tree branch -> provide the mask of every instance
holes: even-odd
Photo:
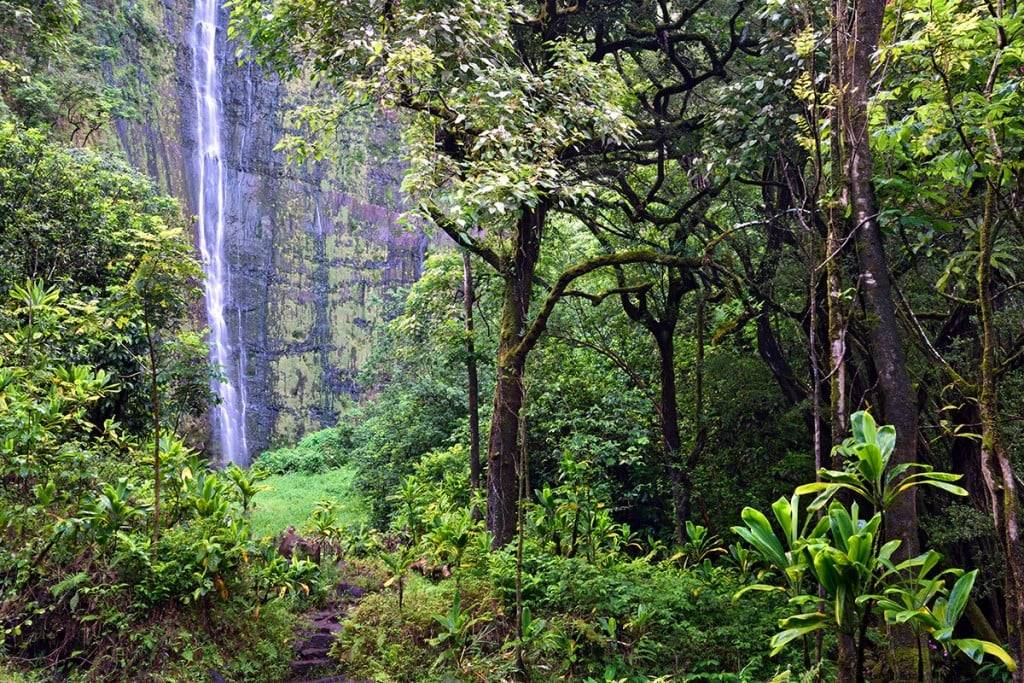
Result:
[[[497,253],[473,240],[447,216],[431,202],[425,202],[422,206],[426,209],[432,221],[459,246],[482,259],[496,271],[501,272],[502,268],[500,259]]]
[[[600,255],[589,260],[575,265],[563,272],[549,294],[529,329],[522,339],[510,352],[510,357],[524,357],[536,344],[545,330],[549,319],[558,301],[564,296],[570,284],[578,278],[603,267],[639,263],[652,263],[668,266],[696,269],[705,264],[705,260],[671,255],[647,250]]]
[[[599,305],[606,299],[613,296],[624,294],[636,294],[645,293],[653,287],[654,283],[649,282],[631,286],[620,287],[607,290],[599,294],[593,294],[579,290],[566,290],[562,297],[567,297],[572,296],[586,299],[594,306]]]

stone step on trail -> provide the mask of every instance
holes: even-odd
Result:
[[[354,585],[342,583],[337,586],[332,604],[323,609],[311,611],[306,615],[307,623],[297,631],[297,639],[295,644],[296,658],[292,662],[292,676],[287,683],[362,683],[341,675],[323,675],[337,667],[337,663],[329,657],[329,653],[338,633],[342,630],[341,622],[347,614],[348,608],[362,597],[363,591]]]
[[[307,678],[315,672],[322,672],[337,665],[328,655],[335,638],[335,634],[341,630],[340,620],[344,617],[344,612],[335,607],[312,612],[307,615],[308,625],[298,631],[295,647],[296,657],[292,662],[293,683],[307,683],[311,679]]]

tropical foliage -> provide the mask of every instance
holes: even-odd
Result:
[[[232,0],[230,33],[242,58],[318,84],[327,95],[287,116],[293,129],[281,147],[306,164],[346,152],[335,144],[348,116],[374,109],[403,131],[409,222],[438,234],[420,280],[398,296],[360,378],[361,391],[336,426],[258,456],[254,469],[210,469],[203,454],[212,375],[196,310],[200,272],[179,207],[110,155],[63,145],[104,141],[107,121],[135,116],[114,75],[124,47],[96,45],[114,15],[123,14],[136,47],[153,39],[152,21],[132,3],[0,2],[0,652],[27,667],[88,679],[192,679],[212,668],[237,681],[284,678],[294,607],[360,593],[332,647],[348,676],[390,681],[1021,680],[1024,654],[1024,570],[1020,495],[1024,342],[1020,288],[1024,18],[1016,1],[669,1]]]

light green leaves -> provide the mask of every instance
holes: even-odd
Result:
[[[747,507],[742,510],[741,516],[747,527],[736,526],[731,529],[744,540],[755,548],[768,562],[783,570],[788,564],[781,544],[775,535],[767,518],[764,514],[753,508]]]
[[[948,653],[959,651],[980,664],[985,654],[989,654],[1002,661],[1009,671],[1016,671],[1016,664],[1006,651],[995,643],[972,638],[953,638],[954,628],[966,610],[977,575],[979,570],[964,573],[959,570],[947,570],[932,578],[927,578],[928,573],[938,560],[938,553],[930,553],[914,559],[922,560],[920,573],[916,579],[888,589],[885,597],[879,599],[879,605],[884,611],[885,619],[891,623],[909,623],[916,629],[927,634]],[[943,576],[950,574],[959,575],[952,588],[946,591]]]
[[[797,614],[782,620],[780,624],[784,630],[773,636],[770,642],[772,656],[778,654],[786,645],[792,641],[814,632],[828,627],[830,623],[829,616],[819,612]]]
[[[800,511],[799,496],[795,495],[789,501],[782,497],[772,505],[773,513],[782,531],[781,541],[774,531],[767,517],[757,509],[746,507],[740,515],[746,526],[733,526],[732,531],[749,544],[771,565],[775,567],[785,578],[789,594],[793,596],[800,594],[802,582],[811,562],[808,552],[808,543],[820,538],[825,528],[825,520],[821,520],[811,531],[807,530],[813,518],[809,518],[801,525],[799,519]],[[776,590],[773,586],[756,585],[748,587],[737,593],[737,597],[749,590]]]
[[[878,427],[871,415],[864,411],[858,411],[851,418],[853,435],[833,450],[849,459],[844,471],[822,469],[819,473],[823,481],[801,485],[795,491],[797,495],[819,494],[810,505],[811,509],[820,509],[840,490],[844,489],[870,503],[877,509],[888,509],[899,494],[917,485],[929,485],[956,495],[966,495],[966,490],[952,483],[960,479],[961,475],[937,472],[930,466],[918,463],[906,463],[893,468],[887,468],[896,442],[895,430],[889,425]]]
[[[866,411],[852,415],[853,435],[836,449],[849,459],[843,471],[820,470],[823,481],[799,486],[790,500],[781,497],[771,507],[782,534],[777,536],[767,516],[751,507],[742,510],[743,525],[732,530],[786,576],[786,588],[761,585],[746,586],[736,597],[749,590],[786,590],[797,613],[780,621],[781,631],[770,640],[773,656],[791,642],[821,629],[832,629],[858,639],[872,614],[882,614],[888,623],[907,624],[927,634],[948,652],[960,651],[978,663],[986,653],[998,658],[1012,671],[1015,667],[1013,661],[999,645],[982,640],[953,638],[953,630],[967,606],[977,573],[951,569],[932,575],[942,557],[933,550],[895,565],[892,558],[900,545],[900,540],[883,541],[882,526],[886,510],[898,494],[921,483],[964,496],[963,489],[953,484],[960,476],[935,471],[915,463],[887,468],[896,443],[896,431],[890,426],[878,426]],[[827,509],[816,526],[808,532],[809,522],[798,528],[800,495],[817,493],[808,510]],[[860,503],[844,504],[832,498],[843,489],[870,504],[875,513],[869,518],[860,518]],[[807,605],[818,602],[820,594],[827,598],[825,610],[804,611]],[[813,577],[823,593],[804,582],[807,575]],[[947,590],[945,576],[958,576],[954,586]]]

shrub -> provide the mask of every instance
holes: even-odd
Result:
[[[767,677],[786,662],[769,660],[762,644],[775,631],[778,618],[785,615],[785,600],[776,595],[762,594],[748,602],[733,602],[733,593],[743,586],[739,573],[730,568],[701,566],[685,570],[672,563],[652,564],[645,560],[624,558],[596,565],[578,557],[561,557],[533,550],[525,554],[522,580],[523,602],[536,615],[550,615],[550,628],[555,635],[538,656],[557,668],[567,663],[563,673],[572,678],[588,675],[602,677],[607,670],[644,676],[682,675],[696,671],[741,672]],[[491,575],[499,595],[509,604],[515,596],[515,558],[509,552],[497,553],[491,562]]]
[[[283,474],[293,472],[309,474],[317,474],[344,466],[349,462],[348,453],[352,446],[351,429],[347,426],[339,426],[318,431],[302,438],[296,446],[282,448],[265,452],[259,456],[256,461],[264,470],[274,474]]]
[[[332,656],[342,661],[346,673],[351,677],[382,681],[405,682],[445,680],[445,673],[458,675],[459,679],[502,680],[491,676],[500,674],[501,664],[495,656],[500,652],[503,636],[508,634],[510,628],[488,584],[481,581],[462,582],[459,588],[450,580],[435,584],[413,575],[406,586],[403,607],[399,608],[397,590],[387,590],[366,596],[343,623],[343,629],[332,651]],[[456,660],[446,655],[450,643],[440,635],[445,631],[441,616],[451,614],[458,591],[460,608],[472,622],[463,634],[465,641],[460,643],[474,656],[460,663],[468,668],[458,672]]]

